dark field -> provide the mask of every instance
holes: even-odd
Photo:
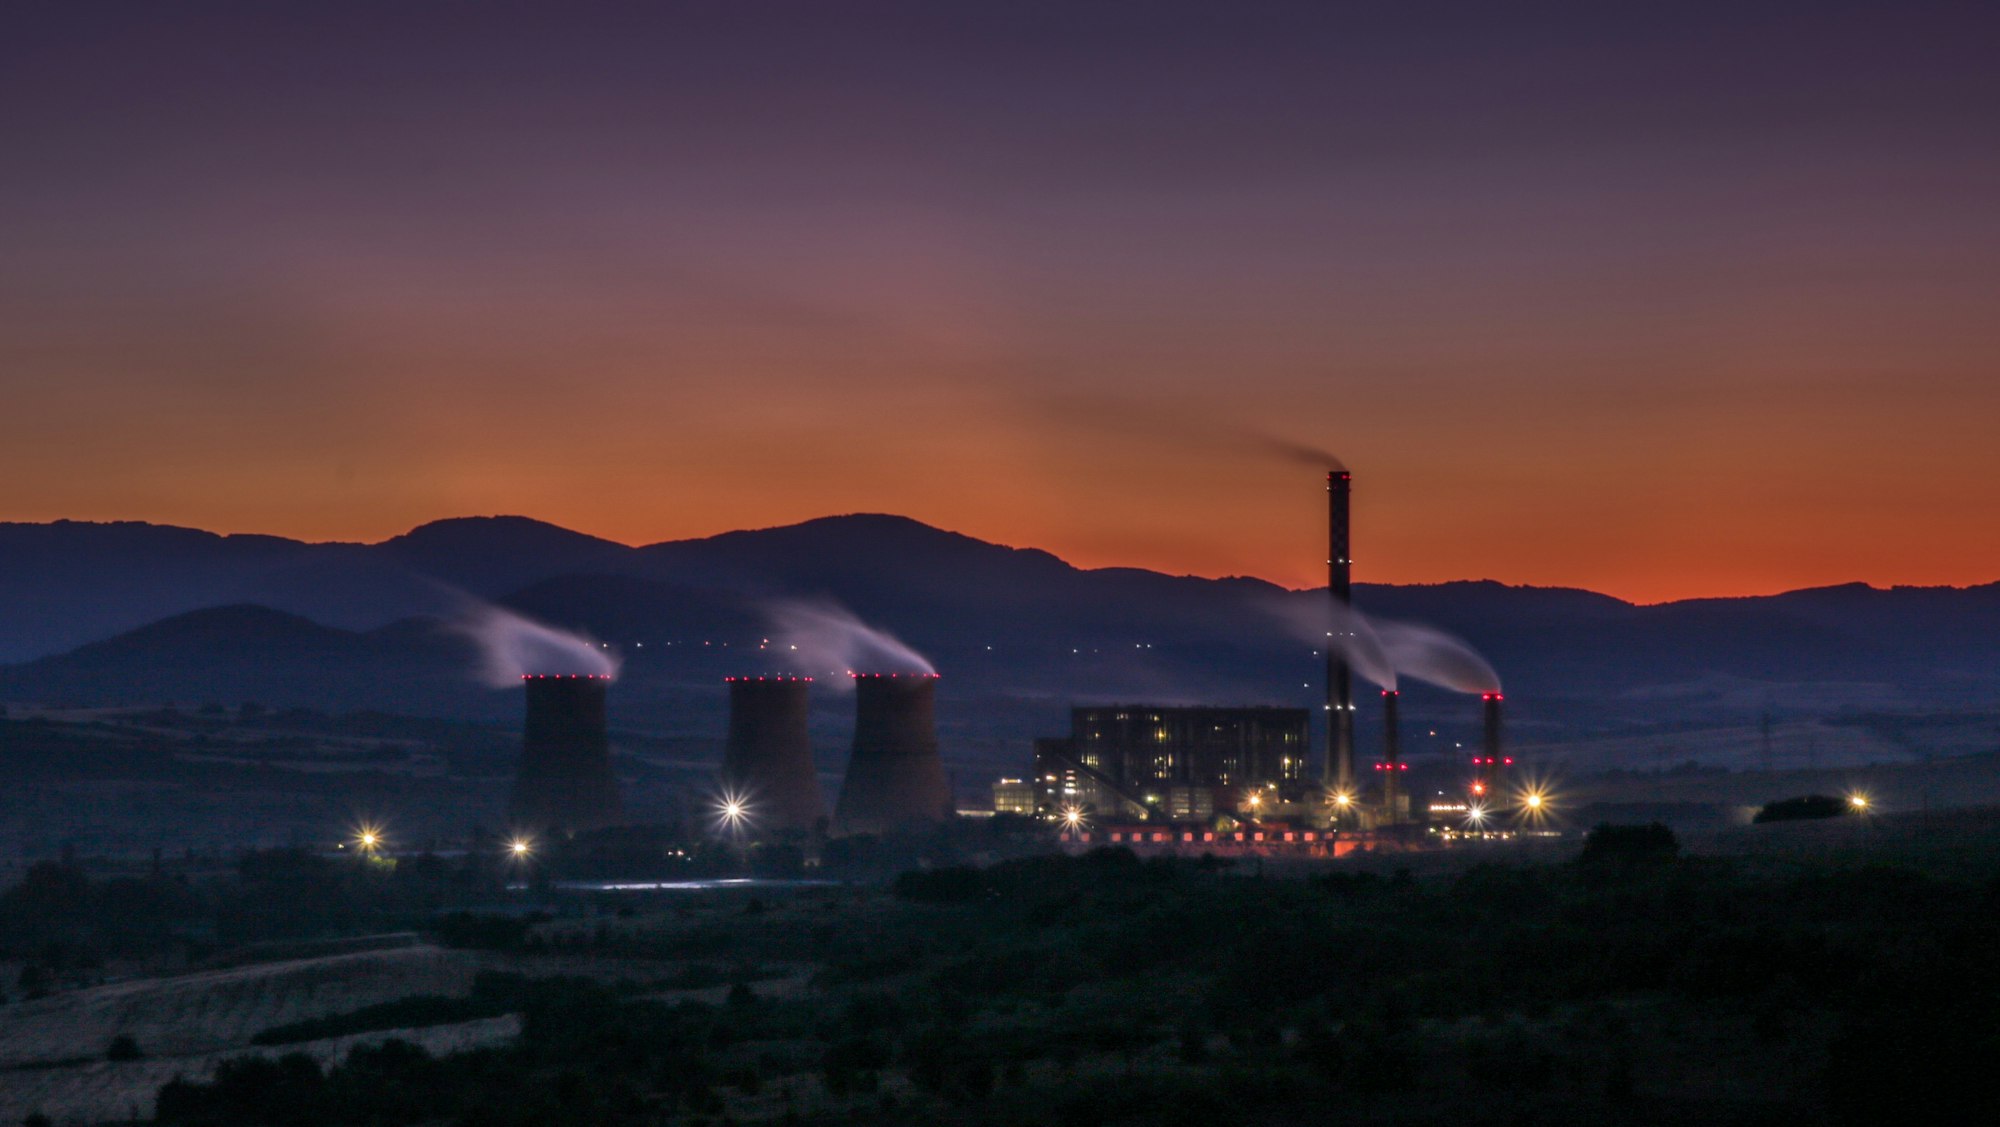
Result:
[[[414,922],[422,934],[385,953],[331,955],[265,946],[266,965],[209,975],[265,1001],[259,1015],[176,1049],[172,1019],[106,1003],[107,991],[180,990],[177,1014],[208,1012],[199,975],[81,988],[62,983],[0,1010],[0,1029],[46,1023],[41,1060],[12,1059],[4,1076],[34,1080],[58,1119],[103,1103],[61,1106],[65,1068],[97,1085],[159,1085],[159,1119],[185,1124],[778,1122],[1194,1124],[1246,1117],[1273,1123],[1659,1123],[1894,1122],[1951,1109],[1985,1122],[1996,1108],[1984,1073],[2000,1042],[2000,884],[1991,812],[1732,829],[1682,849],[1665,832],[1626,828],[1565,849],[1387,857],[1284,876],[1190,859],[1143,861],[1121,851],[930,868],[878,885],[550,901],[557,917],[460,915],[451,907],[490,890],[476,873],[345,864],[290,873],[267,865],[187,883],[232,928],[257,919],[264,935]],[[296,921],[252,910],[289,879],[360,914]],[[90,907],[71,917],[73,938],[143,949],[212,909],[184,903],[157,932],[106,939]],[[52,941],[23,922],[39,885],[8,892],[0,907],[15,947]],[[105,1037],[132,1037],[124,1062]],[[109,883],[86,879],[85,905]]]

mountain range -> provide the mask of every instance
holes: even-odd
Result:
[[[1121,568],[1081,570],[1044,551],[1001,546],[890,515],[860,514],[633,548],[517,516],[440,520],[378,544],[316,543],[135,523],[0,524],[0,661],[0,699],[99,703],[228,700],[504,720],[518,704],[476,681],[473,644],[446,623],[483,600],[586,635],[623,655],[617,722],[674,734],[721,732],[720,676],[798,667],[769,641],[772,600],[810,598],[835,602],[924,652],[940,670],[944,732],[974,759],[1017,760],[1030,735],[1063,730],[1069,702],[1107,699],[1313,705],[1321,660],[1281,616],[1325,597],[1243,578],[1208,579]],[[1370,615],[1427,623],[1469,640],[1501,673],[1522,737],[1552,742],[1636,729],[1741,722],[1758,714],[1821,715],[1849,710],[1990,709],[2000,686],[2000,586],[1878,589],[1856,584],[1769,596],[1638,606],[1592,592],[1477,581],[1417,586],[1358,584],[1355,603]],[[1473,711],[1449,694],[1417,687],[1406,698],[1414,724],[1461,726]],[[834,733],[843,721],[838,691],[821,692],[820,727]]]

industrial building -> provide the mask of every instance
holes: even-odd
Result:
[[[1001,778],[995,782],[992,788],[994,814],[1033,816],[1037,811],[1036,787],[1030,780],[1017,778]]]
[[[1266,707],[1184,707],[1132,704],[1072,708],[1070,736],[1035,741],[1037,804],[1044,814],[1074,806],[1121,817],[1138,816],[1181,822],[1205,821],[1216,813],[1296,796],[1308,778],[1309,715],[1306,709]]]

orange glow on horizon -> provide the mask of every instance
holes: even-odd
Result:
[[[1403,584],[1474,580],[1587,589],[1643,603],[1852,583],[1965,586],[2000,581],[1999,222],[1993,204],[1991,5],[1870,6],[1837,20],[1611,5],[1498,50],[1490,24],[1398,9],[1358,22],[1339,5],[1283,5],[1251,19],[1159,4],[1139,36],[1115,21],[1032,35],[1013,5],[923,5],[874,21],[810,3],[780,20],[745,5],[634,5],[618,19],[580,19],[564,5],[485,5],[475,35],[447,5],[270,5],[249,21],[220,6],[36,4],[9,23],[8,174],[0,179],[0,521],[137,520],[313,540],[380,541],[442,517],[516,513],[631,545],[879,511],[1091,566],[1325,584],[1324,479],[1289,443],[1333,450],[1353,472],[1354,581]]]

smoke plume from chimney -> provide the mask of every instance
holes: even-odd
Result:
[[[1332,645],[1340,651],[1355,672],[1385,690],[1397,690],[1399,677],[1405,675],[1461,693],[1500,692],[1501,682],[1491,665],[1469,644],[1441,630],[1419,624],[1372,618],[1353,608],[1340,606],[1322,597],[1275,599],[1264,607],[1293,636],[1318,648]]]
[[[1417,624],[1377,620],[1374,624],[1376,636],[1394,668],[1400,673],[1461,693],[1498,693],[1501,687],[1500,679],[1491,665],[1466,642],[1440,630]]]
[[[1374,623],[1350,606],[1319,598],[1308,602],[1295,599],[1272,599],[1264,608],[1294,636],[1319,650],[1330,647],[1339,652],[1354,671],[1383,689],[1394,690],[1397,686],[1397,669],[1376,634]]]

